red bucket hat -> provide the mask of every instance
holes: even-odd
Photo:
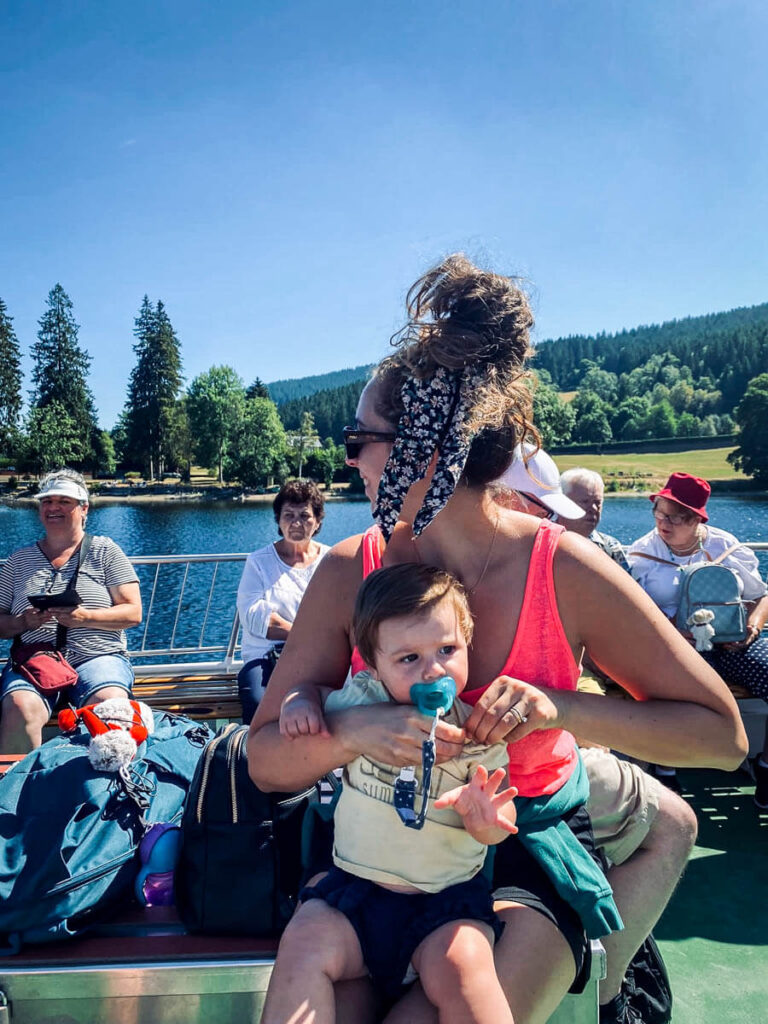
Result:
[[[675,472],[670,475],[663,489],[649,496],[652,501],[660,497],[673,501],[699,516],[703,522],[708,522],[708,516],[705,509],[706,503],[711,493],[711,487],[705,480],[686,473]]]

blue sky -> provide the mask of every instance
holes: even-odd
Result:
[[[91,384],[104,427],[115,423],[134,361],[132,328],[143,294],[162,299],[181,339],[187,380],[214,364],[228,363],[247,381],[308,375],[375,360],[401,321],[404,293],[416,275],[454,248],[531,281],[539,339],[626,327],[768,301],[768,7],[763,0],[387,0],[222,0],[216,3],[193,0],[6,0],[2,7],[0,69],[0,289],[25,354],[33,341],[49,289],[59,281],[73,300],[82,344],[93,357]]]

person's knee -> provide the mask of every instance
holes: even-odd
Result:
[[[685,861],[695,845],[698,831],[698,824],[696,816],[690,805],[682,798],[665,787],[659,797],[658,810],[643,844],[643,848],[678,857]]]
[[[102,687],[89,695],[86,699],[86,704],[93,704],[100,703],[107,700],[116,698],[131,699],[131,695],[127,690],[119,686],[114,685]]]
[[[306,971],[319,971],[335,977],[341,973],[338,961],[344,959],[343,952],[346,937],[341,934],[341,923],[331,909],[315,901],[311,901],[300,909],[289,922],[280,940],[279,955],[281,966],[286,967],[296,966]]]
[[[483,974],[493,969],[493,948],[490,930],[476,923],[453,922],[438,929],[426,940],[419,958],[418,968],[422,983],[431,1001],[439,1003],[458,989],[464,989],[475,979],[479,980]]]
[[[9,728],[16,728],[28,726],[43,727],[49,719],[49,713],[47,706],[37,694],[27,690],[16,690],[6,695],[2,702],[2,722]]]

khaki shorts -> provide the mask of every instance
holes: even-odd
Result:
[[[658,812],[661,783],[633,763],[622,760],[600,748],[581,748],[580,752],[590,781],[590,795],[587,802],[596,844],[613,864],[622,864],[641,846]]]
[[[583,672],[579,677],[577,683],[577,691],[596,694],[605,696],[607,688],[605,682],[595,674],[588,672]]]

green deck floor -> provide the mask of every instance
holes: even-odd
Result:
[[[671,976],[675,1003],[673,1024],[768,1024],[768,812],[759,812],[752,801],[753,788],[744,774],[700,770],[678,772],[685,794],[699,818],[699,838],[683,881],[655,931]]]

